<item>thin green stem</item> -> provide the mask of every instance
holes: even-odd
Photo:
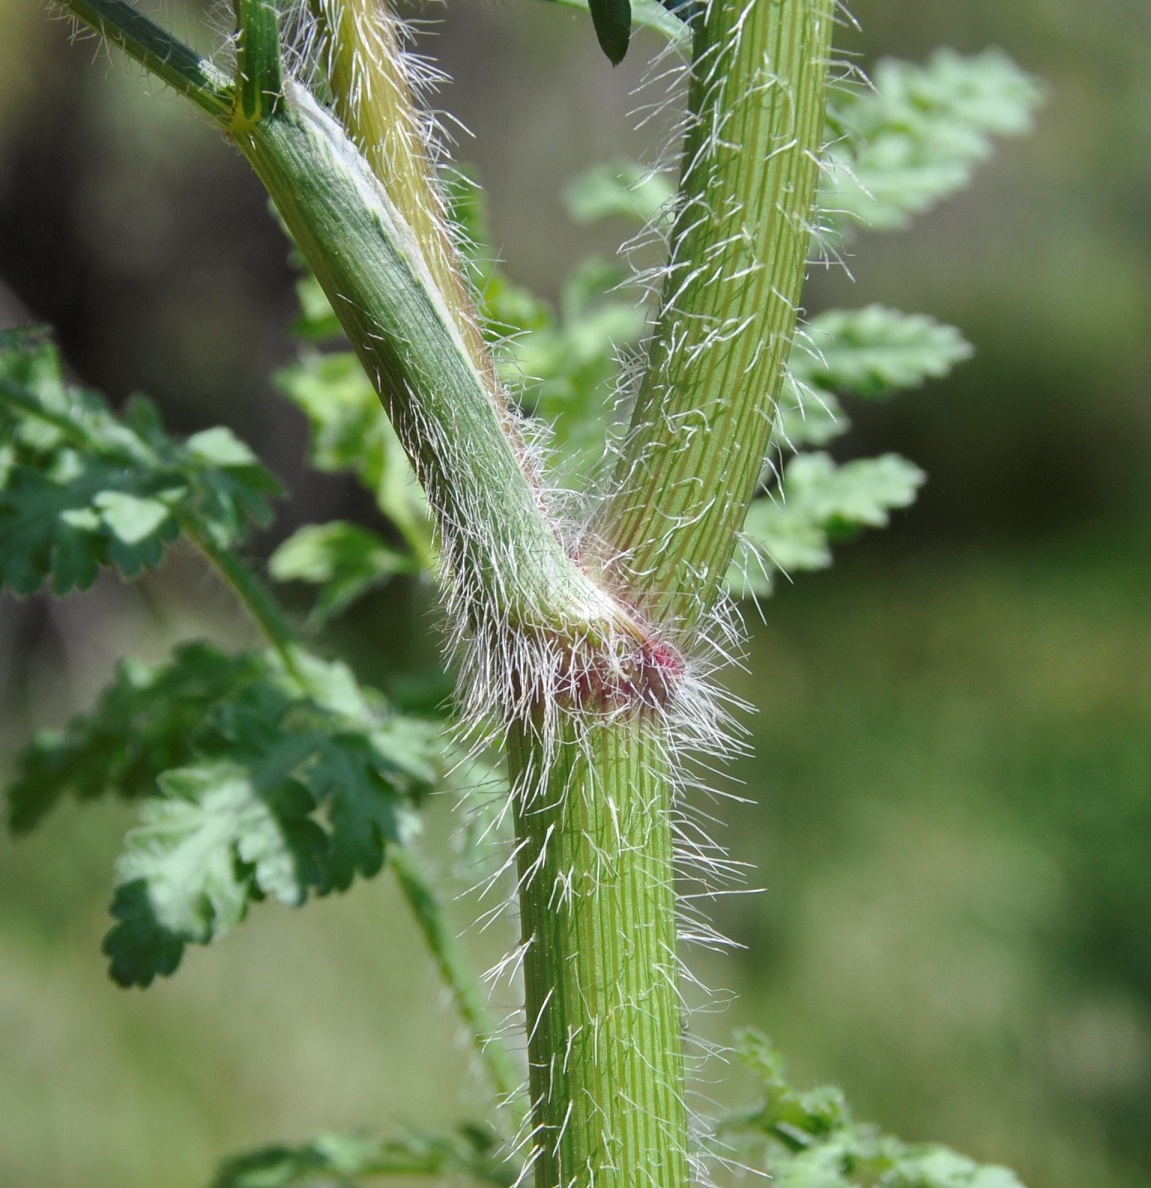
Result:
[[[181,512],[178,516],[182,532],[220,574],[238,600],[283,661],[287,670],[306,685],[306,676],[298,664],[299,640],[278,600],[259,576],[243,562],[233,548],[217,543],[192,514]]]
[[[56,0],[67,10],[98,33],[105,40],[120,47],[154,75],[188,98],[217,122],[226,126],[232,115],[234,94],[227,78],[211,63],[146,16],[125,0]]]
[[[766,452],[778,386],[795,320],[809,239],[826,80],[832,0],[712,0],[695,44],[683,186],[663,307],[614,488],[592,523],[607,580],[652,619],[687,632],[714,602]],[[677,967],[671,834],[672,783],[665,723],[656,711],[608,706],[599,719],[577,707],[550,729],[527,723],[512,728],[508,761],[518,795],[517,832],[533,1108],[537,1131],[536,1188],[686,1188],[690,1176]]]
[[[473,1037],[490,1079],[497,1092],[506,1103],[518,1105],[522,1092],[523,1073],[498,1036],[497,1029],[488,1009],[487,994],[475,976],[473,967],[448,922],[443,906],[413,854],[401,847],[391,850],[390,862],[403,893],[445,983],[450,989],[457,1009]]]

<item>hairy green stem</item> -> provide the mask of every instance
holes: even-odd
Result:
[[[550,748],[530,723],[512,729],[508,761],[519,782],[516,813],[527,1028],[535,1131],[536,1188],[684,1188],[689,1178],[689,1160],[670,816],[671,785],[658,721],[643,711],[589,725],[570,717]]]
[[[449,231],[442,195],[426,139],[428,116],[417,111],[402,53],[403,29],[381,0],[310,0],[319,30],[321,59],[326,65],[334,112],[420,244],[425,261],[478,370],[485,376],[493,400],[503,403],[495,368],[481,333],[471,290],[461,270],[459,257]]]
[[[692,121],[684,149],[680,198],[661,310],[616,482],[594,521],[614,577],[654,618],[688,632],[714,603],[763,465],[798,309],[810,243],[825,103],[834,0],[713,0],[697,33],[689,103]]]
[[[230,118],[230,132],[267,187],[386,405],[435,512],[461,615],[500,677],[516,812],[537,1188],[686,1188],[690,1171],[675,933],[671,817],[673,789],[663,711],[673,712],[681,662],[650,636],[639,615],[686,633],[713,604],[763,462],[804,271],[823,118],[832,0],[711,0],[695,37],[686,164],[664,301],[614,488],[593,523],[592,547],[606,586],[567,556],[505,408],[414,223],[337,121],[289,82],[274,106]],[[319,0],[338,42],[342,3]],[[531,657],[559,659],[559,668],[531,672]],[[343,51],[337,44],[331,62],[338,87]]]
[[[810,235],[829,52],[832,0],[712,0],[695,42],[683,185],[662,309],[616,482],[592,524],[606,578],[651,619],[686,634],[714,603],[765,456],[779,383],[794,328]],[[527,724],[513,732],[508,761],[521,799],[517,820],[531,1084],[537,1131],[536,1188],[685,1188],[690,1176],[675,942],[671,808],[674,772],[668,771],[664,720],[650,709],[615,710],[598,721],[576,712],[560,721],[558,740]]]
[[[505,1103],[517,1105],[522,1089],[522,1071],[499,1038],[497,1028],[489,1012],[487,994],[475,977],[473,966],[450,926],[442,905],[414,855],[403,847],[390,850],[389,862],[443,980],[450,990],[457,1010],[473,1038],[493,1086]]]
[[[154,75],[188,98],[218,123],[225,124],[231,116],[234,98],[228,79],[212,64],[139,11],[127,0],[58,0],[68,11],[99,34],[104,40],[121,48]]]
[[[621,634],[640,637],[640,629],[621,607],[583,573],[567,553],[546,513],[530,467],[507,429],[505,412],[495,401],[425,263],[419,241],[339,125],[303,91],[288,84],[279,111],[235,139],[267,187],[296,242],[324,288],[368,374],[381,396],[435,511],[449,572],[465,594],[461,611],[476,631],[508,630],[593,649]]]

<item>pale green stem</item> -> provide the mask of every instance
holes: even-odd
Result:
[[[495,368],[480,331],[471,292],[462,274],[459,258],[448,228],[443,200],[425,139],[426,117],[417,113],[401,52],[402,31],[382,0],[311,0],[321,39],[321,59],[326,62],[334,112],[420,244],[423,257],[466,345],[473,363],[483,373],[493,399],[502,404]]]
[[[424,262],[418,240],[337,123],[303,91],[288,84],[279,112],[235,138],[272,196],[297,245],[324,288],[368,374],[379,391],[437,517],[449,572],[466,590],[464,610],[478,631],[515,631],[557,641],[561,647],[592,650],[622,633],[641,640],[641,628],[571,560],[546,514],[529,468],[507,431],[505,419]]]
[[[695,44],[685,176],[664,303],[616,483],[594,521],[605,577],[655,621],[685,632],[713,605],[765,455],[777,390],[794,326],[809,239],[826,80],[832,0],[713,0]],[[671,827],[672,773],[667,770],[663,721],[643,708],[598,721],[561,709],[558,741],[526,725],[513,731],[508,760],[521,802],[517,819],[531,1084],[537,1131],[536,1188],[685,1188],[689,1174],[680,1009],[677,989]]]
[[[568,717],[552,747],[545,747],[531,724],[514,727],[509,738],[509,764],[518,781],[516,822],[531,1093],[535,1126],[535,1185],[544,1188],[686,1188],[689,1162],[670,816],[671,789],[659,722],[645,710],[590,724]]]
[[[763,465],[800,299],[810,241],[824,112],[834,0],[714,0],[698,33],[690,103],[693,121],[684,147],[685,166],[661,313],[611,496],[600,508],[594,522],[611,576],[655,619],[689,633],[715,600]]]

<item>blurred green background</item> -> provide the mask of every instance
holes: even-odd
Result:
[[[972,52],[997,43],[1050,86],[1035,136],[1006,144],[972,189],[898,236],[859,238],[849,268],[813,272],[808,308],[880,301],[960,325],[978,354],[951,379],[882,407],[856,408],[842,456],[898,449],[930,473],[921,501],[889,530],[844,548],[833,571],[782,587],[753,626],[748,671],[730,674],[732,690],[753,703],[755,756],[735,766],[749,804],[722,804],[723,838],[765,893],[724,898],[713,909],[719,927],[745,947],[729,957],[691,956],[704,980],[733,992],[729,1010],[696,1020],[712,1040],[749,1021],[781,1042],[799,1082],[838,1081],[858,1111],[908,1139],[935,1139],[1018,1169],[1030,1188],[1139,1188],[1151,1182],[1151,271],[1151,11],[1143,0],[857,1],[839,44],[866,65],[885,53],[921,60],[939,43]],[[297,914],[267,906],[212,952],[193,954],[175,979],[141,994],[114,989],[99,954],[112,861],[130,813],[110,806],[62,810],[31,840],[0,839],[0,1183],[25,1188],[193,1188],[229,1149],[329,1129],[440,1122],[472,1115],[483,1087],[388,878]],[[266,379],[290,354],[291,280],[284,243],[242,161],[175,101],[26,0],[0,1],[0,322],[31,315],[54,324],[76,373],[116,397],[147,390],[184,431],[225,419],[256,444],[293,492],[265,551],[296,522],[367,513],[349,485],[302,473],[303,425]],[[455,137],[490,189],[497,241],[513,275],[547,295],[590,249],[611,250],[625,227],[571,228],[558,198],[561,182],[597,159],[657,152],[659,132],[630,130],[647,40],[613,72],[580,18],[546,5],[463,3],[424,12],[438,23],[432,47],[457,81],[437,99],[476,134]],[[163,571],[128,589],[109,583],[66,603],[0,601],[0,773],[31,726],[58,722],[88,702],[122,654],[161,655],[175,639],[207,632],[245,639],[227,598],[188,557],[177,554]],[[373,679],[390,664],[433,665],[436,623],[420,591],[397,585],[350,615],[339,641]],[[467,935],[480,961],[492,961],[509,938],[497,928]],[[446,854],[451,804],[433,810],[428,851]],[[198,11],[168,5],[164,19],[204,43]],[[453,907],[462,927],[476,908],[466,896]]]

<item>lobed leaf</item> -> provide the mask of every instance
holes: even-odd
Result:
[[[209,430],[180,443],[166,434],[152,406],[138,397],[117,417],[97,394],[65,384],[56,347],[44,339],[10,334],[0,341],[0,407],[7,423],[6,442],[0,455],[0,585],[20,595],[32,594],[48,583],[57,595],[91,586],[102,567],[112,567],[128,578],[160,563],[165,549],[188,525],[225,548],[241,540],[252,523],[265,523],[270,517],[267,500],[280,489],[247,447],[225,428]]]
[[[194,732],[213,709],[263,672],[264,658],[254,654],[229,656],[209,645],[199,642],[182,645],[167,664],[152,667],[130,659],[120,663],[113,681],[90,711],[74,718],[62,729],[40,731],[19,758],[15,780],[8,790],[9,824],[15,833],[28,832],[63,798],[92,799],[106,795],[135,799],[154,794],[159,773],[186,764],[191,757],[190,743]]]
[[[805,446],[824,446],[847,431],[851,425],[835,395],[812,384],[798,379],[796,373],[799,369],[789,364],[777,403],[776,416],[772,440],[777,449],[797,450]],[[793,344],[792,359],[795,360],[796,349]]]
[[[117,922],[104,942],[115,980],[125,985],[144,985],[175,970],[187,943],[209,943],[244,917],[251,903],[269,896],[288,904],[349,887],[355,878],[378,873],[388,845],[408,841],[416,827],[414,799],[447,777],[440,725],[395,714],[379,694],[358,684],[348,667],[297,653],[290,672],[276,655],[259,653],[230,657],[206,643],[184,645],[162,666],[125,663],[94,709],[57,732],[42,732],[21,757],[9,800],[12,827],[27,831],[63,796],[127,795],[141,800],[139,824],[128,836],[117,866],[113,914]]]
[[[335,1134],[323,1134],[304,1147],[272,1146],[232,1158],[221,1166],[211,1188],[347,1188],[363,1177],[406,1175],[463,1177],[469,1182],[495,1185],[505,1188],[519,1182],[518,1171],[503,1153],[499,1137],[485,1125],[465,1125],[453,1133],[433,1133],[411,1130],[396,1138],[385,1141]]]
[[[911,505],[925,477],[921,469],[894,454],[837,465],[827,454],[817,452],[795,456],[786,468],[779,493],[763,496],[752,502],[738,549],[726,576],[728,587],[737,597],[760,596],[770,593],[773,571],[790,572],[826,568],[831,562],[831,542],[853,536],[860,528],[886,526],[891,510]]]
[[[923,66],[887,59],[875,68],[872,88],[841,86],[829,94],[829,124],[833,132],[817,206],[835,224],[848,220],[876,230],[899,229],[916,215],[967,184],[976,165],[991,154],[993,136],[1018,135],[1028,130],[1042,94],[1040,86],[1003,53],[993,49],[969,58],[941,49]]]
[[[269,572],[278,581],[303,581],[319,587],[313,616],[320,624],[340,613],[366,592],[384,584],[397,574],[417,574],[420,568],[411,557],[399,551],[370,530],[343,521],[335,521],[320,525],[307,525],[299,529],[280,545],[269,560]]]
[[[856,1122],[841,1092],[831,1086],[801,1093],[788,1084],[782,1057],[763,1035],[749,1029],[736,1036],[739,1056],[759,1082],[764,1098],[753,1108],[721,1118],[716,1127],[717,1145],[729,1154],[733,1149],[754,1170],[762,1173],[784,1188],[867,1188],[881,1184],[886,1188],[1024,1188],[1016,1176],[1006,1168],[979,1164],[944,1147],[927,1144],[908,1144],[880,1132],[876,1127]]]
[[[942,378],[957,363],[971,356],[972,350],[959,331],[923,315],[908,315],[875,304],[856,311],[830,310],[810,320],[795,339],[788,365],[791,376],[797,383],[870,397],[885,396],[898,389],[918,386],[927,378]]]
[[[613,217],[620,217],[643,224],[655,219],[668,209],[675,195],[675,186],[670,174],[624,159],[593,166],[569,182],[563,192],[569,213],[578,222],[590,223]]]

